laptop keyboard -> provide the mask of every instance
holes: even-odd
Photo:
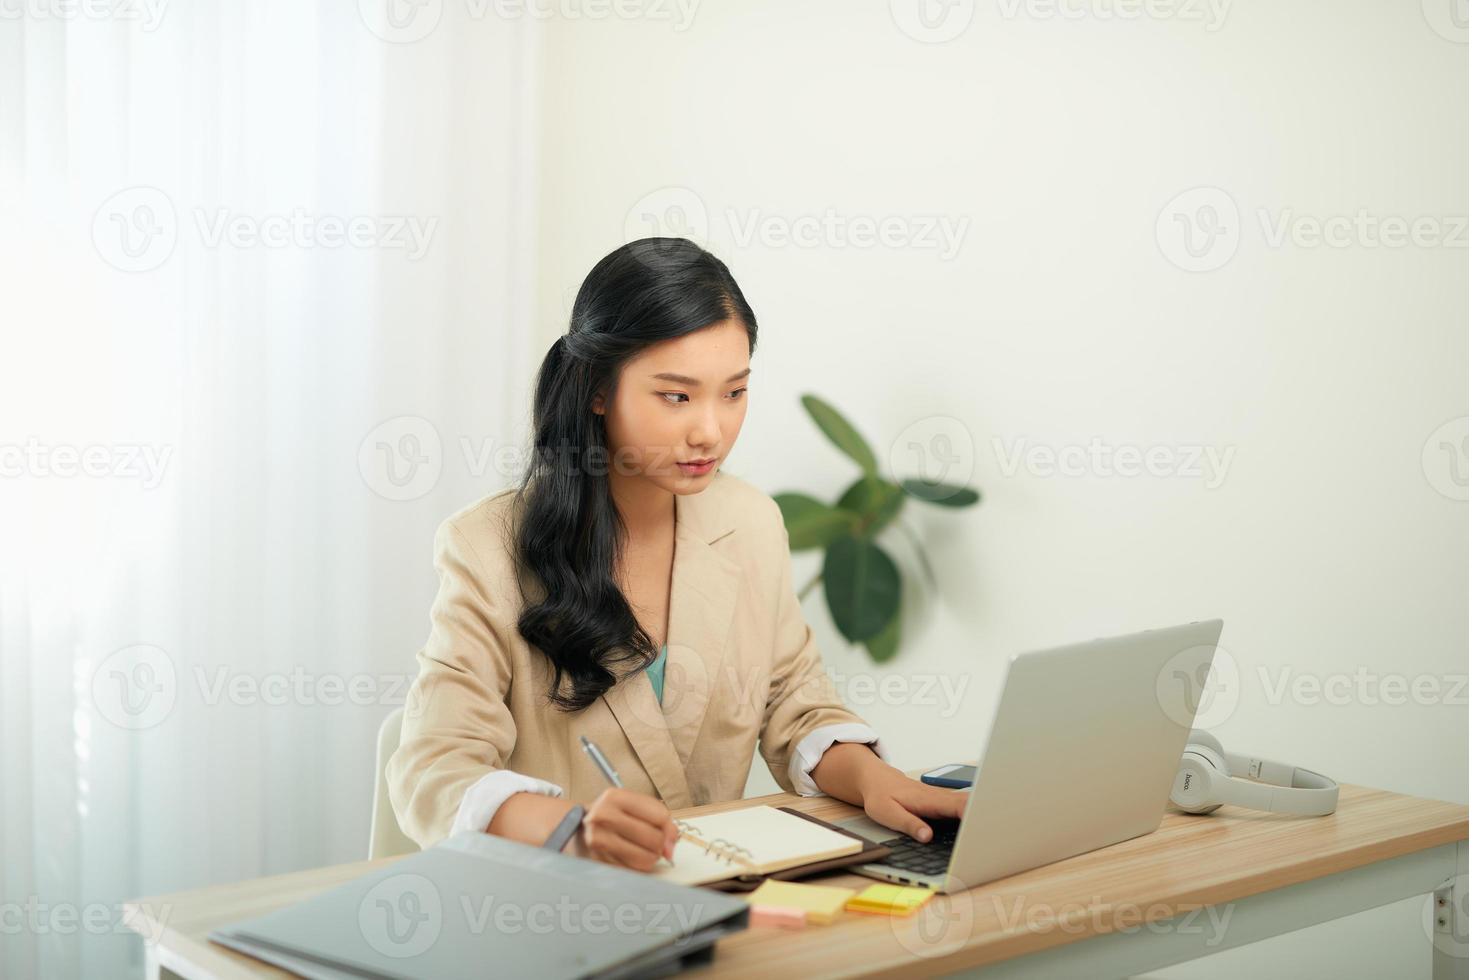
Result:
[[[935,833],[929,843],[922,843],[904,834],[881,842],[882,846],[890,847],[892,854],[880,860],[880,864],[923,875],[941,875],[946,872],[957,835],[960,821],[951,819],[930,819],[926,821]]]

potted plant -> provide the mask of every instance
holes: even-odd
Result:
[[[955,508],[972,507],[981,497],[975,489],[917,478],[888,479],[879,472],[877,459],[867,442],[833,406],[809,393],[801,398],[805,410],[831,442],[858,465],[862,473],[831,505],[799,492],[785,492],[774,495],[783,515],[792,551],[825,549],[822,570],[798,592],[802,600],[818,584],[823,584],[828,608],[839,631],[851,643],[862,643],[875,662],[891,660],[899,648],[903,582],[900,570],[875,537],[890,525],[908,535],[930,584],[934,583],[932,568],[914,531],[898,519],[909,496],[933,505]]]

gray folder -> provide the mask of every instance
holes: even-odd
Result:
[[[608,978],[663,976],[711,958],[714,940],[747,927],[749,905],[742,899],[703,889],[671,884],[634,872],[471,831],[287,908],[213,930],[209,939],[305,977],[332,980],[361,977],[448,980],[473,977]]]

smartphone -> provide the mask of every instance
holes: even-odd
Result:
[[[972,784],[975,773],[975,766],[953,764],[940,767],[921,775],[921,781],[931,785],[958,789],[969,788]]]

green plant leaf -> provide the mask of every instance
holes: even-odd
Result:
[[[974,489],[918,479],[911,478],[902,480],[901,486],[906,493],[926,502],[954,508],[972,506],[980,500],[980,493]]]
[[[836,447],[855,461],[867,475],[877,475],[876,459],[869,445],[857,431],[833,406],[813,394],[807,394],[802,397],[802,404],[820,429]]]
[[[845,536],[836,539],[827,547],[822,574],[826,599],[835,624],[849,642],[862,642],[878,635],[898,611],[901,599],[901,576],[895,563],[880,547],[869,539]]]
[[[789,536],[791,550],[796,551],[826,546],[837,537],[850,532],[859,520],[857,515],[843,509],[833,507],[805,494],[795,493],[783,493],[773,496],[779,507]]]
[[[865,645],[872,660],[877,663],[882,663],[892,659],[899,649],[900,633],[901,611],[897,611],[888,624],[875,636],[865,641]]]
[[[859,529],[861,536],[872,537],[895,518],[902,508],[905,498],[902,488],[879,478],[863,477],[848,487],[839,500],[836,507],[857,515],[860,520]]]

